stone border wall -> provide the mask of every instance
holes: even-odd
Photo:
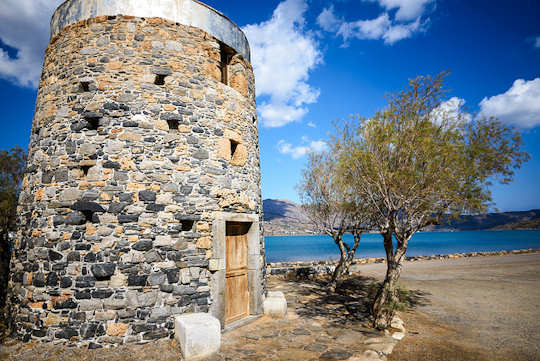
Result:
[[[300,261],[298,262],[275,262],[267,264],[267,274],[275,276],[290,276],[309,277],[310,275],[325,274],[329,274],[333,272],[337,264],[337,261],[312,261],[304,262]],[[430,260],[436,260],[453,259],[473,257],[500,256],[504,255],[517,254],[538,253],[540,250],[530,249],[503,251],[485,252],[479,252],[461,253],[445,255],[419,256],[411,257],[406,257],[405,261],[410,262]],[[354,272],[354,266],[377,263],[386,263],[386,258],[358,258],[354,260],[351,268]]]

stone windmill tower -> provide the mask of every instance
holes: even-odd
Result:
[[[46,52],[29,149],[28,167],[20,199],[20,228],[16,236],[10,280],[10,298],[14,327],[20,338],[93,347],[169,337],[173,332],[173,316],[193,312],[209,312],[225,326],[261,313],[264,288],[264,245],[262,236],[259,151],[254,82],[248,42],[241,30],[221,13],[195,0],[67,0],[55,11],[51,24],[51,40]]]

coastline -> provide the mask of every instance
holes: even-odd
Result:
[[[292,274],[299,276],[307,276],[315,274],[320,274],[333,272],[338,260],[322,260],[320,261],[295,261],[273,262],[267,263],[266,269],[268,275],[285,276]],[[476,252],[430,255],[432,256],[414,256],[405,258],[405,262],[413,262],[431,260],[435,260],[454,259],[476,257],[490,257],[517,254],[521,254],[540,253],[540,249],[521,249],[517,250],[484,252]],[[369,258],[355,258],[351,266],[352,267],[360,265],[380,263],[386,263],[386,259],[379,257],[371,257]]]

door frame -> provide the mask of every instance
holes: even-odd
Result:
[[[263,270],[264,264],[262,250],[263,239],[261,239],[260,224],[260,219],[258,214],[254,214],[219,212],[215,212],[212,224],[212,257],[210,261],[210,272],[212,273],[210,287],[210,291],[212,302],[210,306],[210,313],[220,321],[222,328],[224,328],[225,314],[226,290],[225,286],[226,266],[226,226],[227,222],[247,223],[251,224],[247,233],[248,256],[247,254],[248,269],[249,311],[250,315],[258,315],[262,314],[263,294]]]

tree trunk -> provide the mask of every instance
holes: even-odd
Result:
[[[333,273],[330,281],[328,285],[330,292],[335,292],[337,285],[338,278],[340,278],[343,273],[346,261],[347,256],[347,252],[345,246],[346,246],[343,241],[341,236],[335,239],[335,243],[337,244],[340,251],[340,258],[338,263]]]
[[[386,250],[387,268],[385,279],[378,292],[372,307],[373,322],[373,326],[378,329],[384,329],[388,328],[395,313],[395,306],[399,301],[397,293],[396,286],[400,276],[401,270],[401,264],[406,251],[406,244],[398,244],[395,254],[393,248],[392,232],[383,234],[385,250]]]
[[[339,278],[348,273],[351,265],[354,260],[355,254],[360,242],[361,236],[361,231],[353,231],[354,240],[354,244],[352,248],[343,242],[342,236],[335,240],[336,244],[337,244],[340,251],[340,259],[333,273],[331,280],[329,284],[329,289],[331,293],[335,292],[337,286],[337,282]]]

